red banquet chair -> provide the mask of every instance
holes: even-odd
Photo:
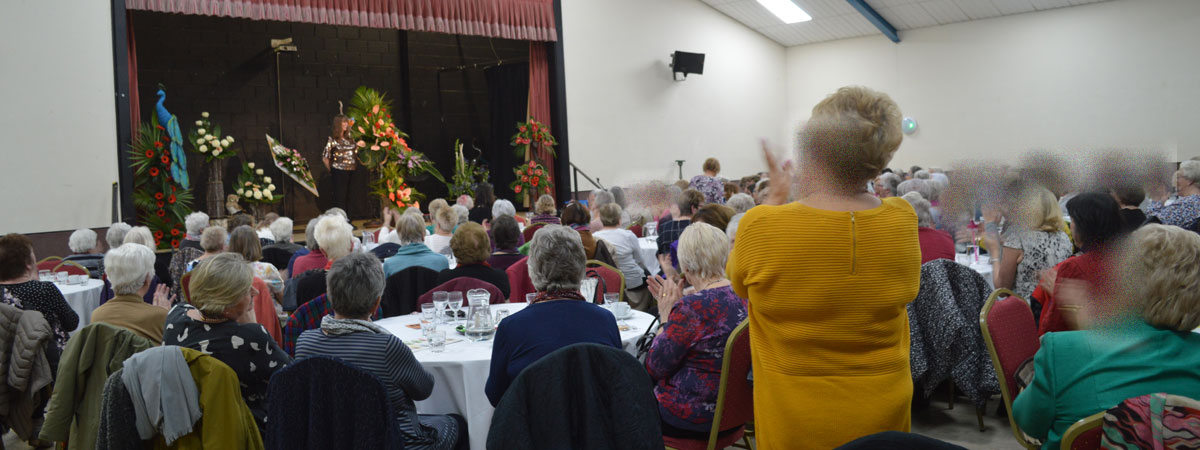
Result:
[[[528,274],[528,256],[511,265],[506,271],[509,280],[510,290],[509,303],[521,303],[526,301],[526,295],[532,293],[537,293]]]
[[[488,291],[490,295],[490,304],[506,303],[506,300],[500,290],[494,285],[485,281],[468,277],[457,277],[442,284],[430,290],[418,298],[417,306],[427,303],[432,303],[433,292],[443,291],[450,292],[455,291],[464,293],[464,307],[467,307],[465,294],[468,290],[475,289],[484,289]]]
[[[997,289],[989,296],[980,313],[980,327],[999,382],[1003,399],[1014,436],[1020,444],[1031,450],[1040,449],[1040,444],[1023,432],[1013,418],[1012,411],[1012,403],[1018,391],[1016,372],[1022,363],[1034,357],[1040,346],[1038,339],[1036,326],[1028,303],[1007,289]]]
[[[525,242],[529,242],[532,240],[533,236],[538,229],[540,229],[546,225],[545,223],[536,223],[525,228],[522,233]]]
[[[586,262],[586,269],[585,276],[589,278],[598,278],[602,281],[596,287],[595,298],[591,299],[595,304],[603,304],[604,293],[617,293],[622,301],[625,301],[625,281],[623,273],[610,265],[597,260],[590,260]]]
[[[66,271],[70,275],[78,275],[89,276],[90,272],[83,266],[78,263],[71,261],[62,261],[55,266],[51,271],[55,273],[62,271]]]
[[[1101,444],[1104,418],[1106,412],[1102,411],[1093,415],[1080,420],[1071,426],[1063,435],[1061,449],[1078,450],[1096,450],[1101,448]]]
[[[37,262],[37,270],[46,270],[53,271],[56,266],[62,261],[62,258],[57,256],[49,256]]]
[[[747,319],[735,328],[727,340],[723,357],[722,370],[713,422],[707,441],[671,438],[664,436],[664,442],[667,449],[688,450],[710,450],[727,448],[742,440],[743,444],[737,445],[738,448],[752,449],[744,425],[753,419],[753,389],[747,377],[751,367],[751,357]],[[735,427],[739,429],[723,438],[718,438],[718,431],[725,429],[730,429]]]

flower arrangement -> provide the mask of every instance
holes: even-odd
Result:
[[[553,146],[557,145],[556,139],[550,134],[550,128],[530,117],[526,122],[517,124],[518,131],[512,138],[511,145],[515,147],[515,151],[518,156],[525,157],[530,147],[535,144],[548,151],[552,157],[554,154]]]
[[[532,160],[513,169],[517,179],[510,184],[510,188],[518,195],[527,195],[531,197],[535,197],[539,194],[547,194],[551,193],[552,187],[552,183],[545,168],[540,164]]]
[[[184,189],[170,174],[171,157],[169,148],[170,138],[166,133],[166,129],[160,125],[156,117],[151,116],[151,121],[140,125],[138,134],[131,145],[129,153],[134,174],[134,185],[133,198],[139,222],[150,229],[155,239],[156,248],[165,249],[178,247],[180,239],[185,235],[184,217],[191,212],[189,205],[193,199],[190,190]]]
[[[256,168],[254,162],[249,162],[242,165],[242,171],[233,187],[235,192],[244,199],[247,203],[260,205],[278,203],[284,195],[275,193],[276,188],[270,176],[264,176],[263,168]]]
[[[268,135],[265,135],[276,167],[314,195],[319,197],[313,176],[306,160],[297,150],[288,148],[283,145]]]
[[[188,139],[194,151],[204,155],[208,163],[234,156],[235,152],[230,147],[235,141],[232,136],[221,137],[221,127],[210,121],[208,112],[201,112],[201,119],[195,121],[196,128],[189,132]]]
[[[487,181],[490,175],[488,169],[483,165],[474,160],[467,161],[463,154],[463,145],[457,139],[454,146],[456,158],[455,171],[452,178],[452,182],[447,184],[451,198],[456,198],[462,195],[474,196],[474,191],[473,187],[479,183]]]
[[[420,202],[425,196],[406,183],[403,174],[403,167],[396,165],[387,165],[379,170],[380,178],[371,184],[372,193],[386,199],[387,205],[393,205],[402,212],[411,207],[420,208]]]
[[[390,114],[390,101],[386,99],[387,95],[363,86],[356,89],[348,112],[353,122],[350,130],[352,139],[357,144],[359,161],[370,170],[376,170],[388,164],[395,163],[403,167],[401,173],[409,176],[427,173],[444,183],[444,179],[431,162],[421,153],[410,148],[405,140],[408,136],[396,127]]]

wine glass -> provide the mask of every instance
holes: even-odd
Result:
[[[619,302],[620,298],[620,293],[603,293],[604,306],[611,310],[613,304]]]
[[[463,293],[458,291],[449,292],[449,298],[448,305],[454,313],[453,317],[454,319],[453,323],[456,324],[458,323],[458,313],[462,306],[463,300]]]
[[[437,291],[433,293],[433,301],[435,309],[435,319],[437,323],[445,323],[445,312],[448,302],[448,292],[442,291]]]

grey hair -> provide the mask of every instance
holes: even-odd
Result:
[[[193,212],[185,217],[185,227],[188,234],[197,235],[201,234],[209,224],[210,218],[205,212]]]
[[[729,240],[732,242],[735,240],[738,227],[740,220],[744,215],[744,213],[738,213],[731,218],[728,225],[727,224],[726,234]]]
[[[118,222],[110,225],[105,235],[105,239],[110,249],[114,249],[122,245],[126,234],[132,227],[124,222]]]
[[[415,214],[406,214],[401,215],[397,220],[395,227],[401,245],[406,245],[424,242],[426,230],[422,216]]]
[[[445,199],[439,198],[430,202],[428,206],[428,212],[431,217],[436,216],[437,211],[441,209],[449,206],[448,202]]]
[[[156,248],[155,240],[149,228],[145,226],[140,226],[134,227],[126,234],[122,244],[131,243],[140,244],[152,249]]]
[[[726,205],[734,209],[736,213],[744,213],[756,206],[754,199],[751,195],[744,193],[733,194],[726,202]]]
[[[670,203],[677,203],[678,196],[682,195],[682,189],[675,185],[671,185],[667,187],[667,193]]]
[[[894,191],[893,195],[902,196],[911,192],[915,192],[921,195],[925,200],[931,200],[933,193],[933,188],[930,182],[920,179],[912,179],[899,184],[897,191]]]
[[[463,223],[467,222],[469,217],[469,209],[465,206],[457,204],[451,207],[453,211],[457,214],[458,218],[456,226]]]
[[[91,251],[97,244],[97,233],[90,229],[77,229],[70,235],[68,244],[71,251],[75,253],[86,253]]]
[[[511,201],[504,199],[497,199],[492,206],[492,220],[503,215],[511,216],[515,217],[516,209]]]
[[[601,189],[593,191],[594,199],[594,204],[589,205],[590,209],[596,210],[600,207],[606,204],[615,203],[615,198],[611,192]]]
[[[602,225],[608,227],[613,227],[621,225],[622,213],[622,208],[614,202],[601,205],[597,212]]]
[[[225,248],[227,241],[228,233],[224,227],[220,226],[211,226],[203,230],[200,240],[200,245],[205,252],[218,252]]]
[[[339,315],[350,318],[366,320],[374,311],[376,302],[382,295],[385,285],[385,275],[379,260],[371,254],[355,252],[336,260],[326,274],[327,296],[335,312]]]
[[[349,254],[353,248],[353,227],[340,216],[333,214],[321,216],[314,230],[314,236],[328,260],[336,260]]]
[[[918,227],[929,228],[933,226],[933,219],[931,211],[931,203],[916,192],[908,192],[901,197],[908,202],[913,207],[918,219]]]
[[[1200,183],[1200,161],[1193,160],[1189,160],[1181,163],[1178,171],[1179,177],[1184,178],[1194,183]]]
[[[320,247],[315,238],[315,227],[320,218],[319,216],[307,222],[305,233],[305,247],[311,251],[319,250]]]
[[[901,194],[897,194],[898,188],[902,181],[900,177],[894,173],[884,173],[879,176],[878,179],[889,191],[891,195],[898,196]]]
[[[348,215],[345,210],[339,207],[332,207],[326,211],[323,215],[340,215],[344,220],[349,221]]]
[[[680,236],[677,252],[681,271],[691,279],[698,281],[724,277],[726,264],[730,251],[729,239],[724,231],[703,222],[690,224]]]
[[[104,270],[115,294],[120,295],[137,294],[147,281],[154,273],[155,256],[153,250],[146,246],[133,243],[126,243],[110,250],[104,257]]]
[[[294,222],[289,218],[285,216],[281,216],[271,223],[268,227],[275,239],[274,240],[278,243],[290,243],[293,239],[293,232]]]
[[[531,240],[528,262],[529,277],[538,291],[569,291],[578,290],[585,273],[586,257],[579,232],[561,225],[547,225],[537,230]]]
[[[918,170],[913,176],[914,179],[929,180],[931,179],[931,173],[926,170]]]

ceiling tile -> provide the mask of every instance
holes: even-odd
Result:
[[[972,20],[978,20],[1002,15],[1000,12],[990,0],[956,0],[955,2],[966,16]]]
[[[908,4],[891,8],[888,10],[892,16],[900,19],[906,25],[896,27],[905,30],[934,26],[939,24],[937,20],[930,14],[925,9],[921,4]],[[881,10],[881,15],[885,14]]]
[[[969,20],[965,13],[957,6],[953,0],[934,0],[921,3],[921,5],[932,17],[937,23],[941,25],[965,21]]]
[[[1030,0],[992,0],[993,5],[1000,11],[1002,15],[1007,15],[1024,13],[1036,10]]]
[[[1034,7],[1039,10],[1044,10],[1063,7],[1071,6],[1071,2],[1068,0],[1033,0]]]

